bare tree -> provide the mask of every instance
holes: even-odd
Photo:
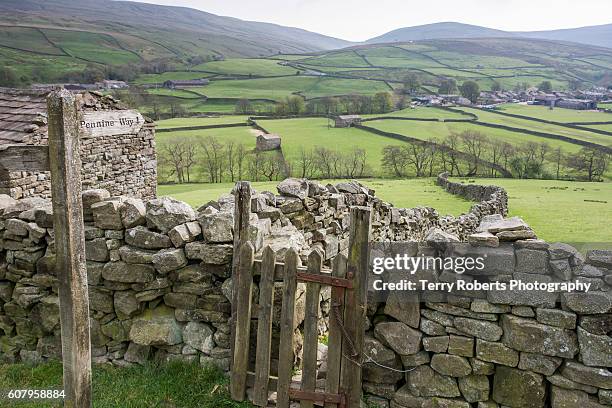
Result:
[[[480,159],[486,144],[487,140],[486,136],[482,132],[472,131],[467,130],[462,132],[459,136],[463,145],[463,150],[468,153],[471,155],[469,175],[478,174],[478,170]]]
[[[209,177],[209,182],[213,183],[217,183],[221,182],[225,166],[225,156],[223,146],[215,137],[206,137],[200,142],[200,146],[203,153],[203,165]]]
[[[406,170],[408,163],[406,159],[406,153],[400,146],[396,146],[388,145],[383,148],[383,152],[382,165],[384,169],[388,172],[392,174],[396,177],[404,177],[407,175]]]
[[[312,150],[307,150],[302,146],[299,152],[297,171],[298,170],[301,178],[312,178],[314,173],[315,165],[315,158]]]
[[[598,149],[584,147],[577,153],[569,156],[567,163],[568,167],[572,168],[589,181],[601,181],[602,177],[608,169],[610,158],[609,154]]]

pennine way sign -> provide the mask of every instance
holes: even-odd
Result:
[[[82,113],[82,117],[80,118],[79,125],[81,132],[81,137],[95,137],[128,134],[137,134],[140,130],[144,123],[144,119],[138,111],[132,110],[116,110],[114,111],[106,111],[86,112]]]

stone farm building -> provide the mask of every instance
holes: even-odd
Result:
[[[195,87],[208,85],[210,81],[207,79],[193,79],[189,80],[168,80],[163,83],[164,88],[172,89],[184,87]]]
[[[81,139],[82,181],[83,189],[104,188],[114,196],[124,195],[145,198],[156,197],[157,165],[155,147],[155,129],[153,123],[146,123],[136,134],[107,136]],[[0,88],[0,145],[12,144],[35,145],[47,144],[47,109],[46,100],[49,90],[20,90]],[[39,197],[48,198],[51,193],[49,172],[9,172],[0,168],[0,194],[6,194],[16,199],[31,197]],[[84,111],[120,110],[125,108],[121,103],[109,96],[103,96],[96,92],[86,92],[79,95],[78,101]]]
[[[358,115],[339,115],[334,118],[335,120],[335,127],[338,128],[343,128],[361,124],[361,117]]]
[[[280,149],[281,145],[281,136],[274,134],[261,134],[257,136],[256,143],[256,149],[259,151],[267,151]]]

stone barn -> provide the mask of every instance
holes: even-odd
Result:
[[[281,136],[274,134],[261,134],[257,136],[256,143],[256,150],[261,151],[267,151],[280,149],[281,145]]]
[[[88,128],[81,134],[82,186],[84,190],[98,188],[106,189],[114,196],[123,195],[144,198],[156,197],[157,165],[155,146],[155,130],[153,122],[143,118],[138,112],[129,110],[114,98],[94,92],[84,92],[77,97],[83,114],[126,113],[139,116],[140,124],[125,134],[101,134]],[[46,100],[49,90],[20,90],[0,88],[0,144],[46,145],[48,140],[47,127],[47,109]],[[0,194],[6,194],[16,199],[31,197],[49,198],[51,193],[49,172],[10,172],[0,168]]]
[[[338,128],[343,128],[350,127],[354,125],[360,125],[362,120],[360,116],[358,115],[339,115],[334,118],[335,120],[335,127]]]

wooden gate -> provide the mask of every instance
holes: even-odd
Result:
[[[349,256],[338,255],[334,260],[332,270],[323,267],[323,257],[319,249],[311,252],[306,266],[301,266],[298,254],[293,248],[284,254],[284,262],[278,262],[276,253],[269,247],[264,248],[261,259],[255,259],[253,246],[246,238],[244,224],[250,212],[250,185],[240,182],[235,188],[236,204],[235,232],[239,235],[235,240],[234,253],[232,324],[232,342],[231,395],[234,400],[244,401],[248,385],[252,387],[252,402],[258,406],[267,407],[269,392],[277,392],[277,407],[288,408],[291,400],[299,401],[303,408],[312,408],[315,403],[329,407],[359,407],[361,396],[361,364],[366,306],[367,269],[368,265],[367,248],[370,226],[370,209],[362,207],[351,209]],[[319,305],[320,293],[322,285],[331,286],[331,307],[329,319],[327,374],[324,388],[317,387],[317,362]],[[298,281],[306,284],[301,385],[292,383],[294,367],[293,339],[295,326],[294,316]],[[279,323],[280,333],[277,376],[271,376],[273,308],[276,282],[282,282],[282,304]],[[257,318],[256,344],[254,362],[250,355],[251,318]],[[259,298],[253,299],[253,277],[259,275]]]

